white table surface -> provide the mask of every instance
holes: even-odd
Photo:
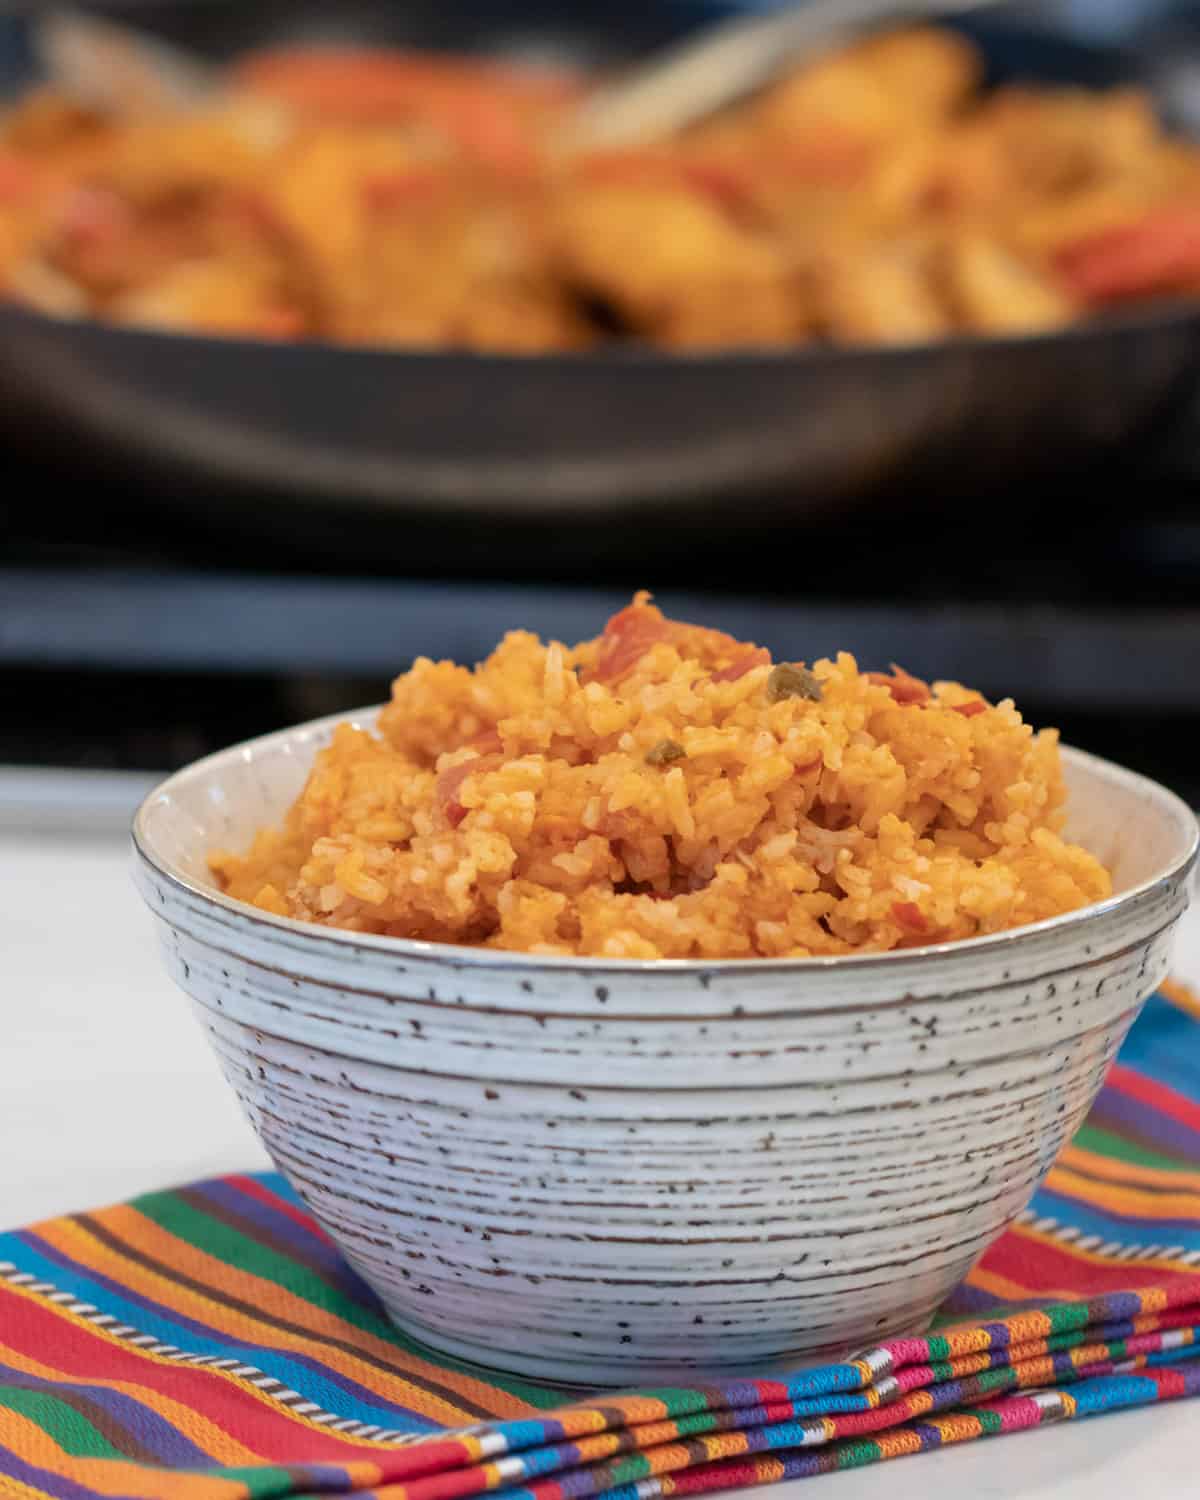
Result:
[[[132,887],[122,821],[138,790],[134,782],[95,781],[85,833],[76,833],[82,818],[56,811],[62,785],[50,778],[16,778],[0,769],[0,998],[6,1023],[0,1053],[0,1229],[226,1171],[258,1169],[270,1165],[239,1113],[181,997],[161,973],[148,913]],[[822,1478],[806,1497],[887,1495],[887,1500],[928,1500],[930,1494],[965,1494],[976,1500],[1141,1500],[1200,1494],[1200,1402],[1183,1402],[925,1455],[918,1460]],[[1200,905],[1180,939],[1176,970],[1183,977],[1200,984]],[[25,830],[33,807],[39,828]]]

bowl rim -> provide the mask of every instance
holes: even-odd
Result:
[[[132,819],[131,838],[136,859],[177,890],[226,913],[267,940],[288,936],[328,952],[342,949],[489,971],[627,974],[644,978],[657,974],[680,976],[721,974],[809,974],[908,967],[973,955],[985,955],[1071,929],[1090,928],[1180,877],[1185,879],[1200,855],[1200,821],[1184,799],[1151,778],[1074,746],[1061,746],[1066,762],[1130,784],[1175,817],[1187,831],[1183,849],[1166,866],[1129,889],[1079,909],[1023,926],[977,937],[882,952],[785,958],[644,959],[640,960],[580,955],[546,955],[368,934],[314,924],[266,912],[201,883],[155,849],[147,825],[157,803],[176,789],[235,760],[252,761],[254,754],[302,736],[315,737],[345,723],[357,725],[373,720],[385,705],[377,704],[340,712],[249,738],[197,759],[161,781],[143,799]]]

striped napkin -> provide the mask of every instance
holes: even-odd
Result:
[[[818,1474],[1115,1409],[1200,1394],[1200,1000],[1170,985],[1150,1000],[1090,1116],[1019,1223],[983,1257],[928,1337],[894,1340],[851,1361],[771,1381],[754,1378],[569,1402],[564,1392],[434,1355],[398,1332],[276,1174],[212,1180],[0,1236],[0,1495],[198,1500],[364,1494],[395,1500],[447,1500],[501,1488],[517,1500],[652,1500]]]

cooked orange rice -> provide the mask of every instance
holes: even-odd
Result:
[[[669,621],[642,593],[597,638],[572,648],[516,630],[475,670],[422,658],[396,681],[375,733],[342,724],[280,828],[262,830],[247,854],[215,853],[210,866],[227,893],[272,913],[348,930],[537,953],[636,959],[791,957],[881,951],[996,932],[1073,910],[1111,894],[1110,875],[1090,853],[1060,838],[1064,797],[1057,731],[1032,732],[1009,699],[994,705],[956,682],[926,684],[902,671],[862,672],[853,657],[775,665],[766,652],[713,630]]]

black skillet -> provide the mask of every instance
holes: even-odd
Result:
[[[904,349],[825,349],[684,356],[635,347],[535,358],[359,349],[161,335],[0,309],[0,426],[9,445],[55,451],[140,489],[159,507],[255,497],[239,524],[287,533],[290,516],[317,515],[336,533],[340,513],[472,526],[508,521],[522,531],[547,521],[621,526],[624,545],[637,552],[639,528],[706,532],[919,494],[926,503],[996,492],[1129,446],[1146,434],[1189,384],[1200,352],[1200,306],[1147,309],[1047,337],[960,340]],[[695,4],[644,6],[630,0],[440,5],[434,0],[398,6],[341,0],[338,6],[191,0],[92,7],[219,59],[280,38],[331,36],[483,51],[519,52],[531,42],[587,64],[619,62],[720,11]],[[995,77],[1105,84],[1131,77],[1121,56],[991,22],[969,27],[986,51]],[[0,19],[0,85],[14,89],[31,75],[23,21]]]

